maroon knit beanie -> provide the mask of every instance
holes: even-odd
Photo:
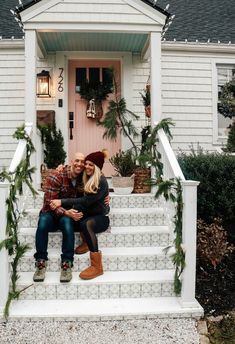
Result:
[[[99,151],[92,153],[90,153],[90,154],[86,156],[85,161],[90,161],[100,168],[100,170],[102,170],[104,162],[104,160],[105,156],[103,152]]]

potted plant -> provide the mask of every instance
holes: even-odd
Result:
[[[112,182],[113,188],[115,193],[120,194],[129,194],[133,191],[134,183],[134,173],[136,166],[134,156],[131,150],[124,151],[120,151],[110,158],[110,161],[112,165],[117,173],[117,175],[112,177]]]
[[[113,92],[113,87],[112,82],[110,82],[104,83],[99,81],[95,82],[89,82],[87,79],[81,86],[79,91],[81,98],[86,100],[87,102],[87,111],[86,113],[88,118],[94,118],[98,120],[102,118],[103,114],[102,101],[106,100],[109,94]]]
[[[59,164],[64,164],[66,157],[66,153],[64,150],[64,140],[62,135],[61,130],[57,130],[56,126],[54,123],[53,125],[43,126],[38,126],[41,133],[41,141],[43,145],[44,149],[43,148],[44,156],[44,164],[41,165],[41,172],[42,182],[41,186],[44,192],[45,188],[45,184],[47,176],[52,173]]]
[[[150,89],[150,85],[148,85],[150,84],[146,85],[146,87],[144,91],[144,93],[140,93],[141,97],[142,97],[142,101],[145,108],[145,113],[146,117],[150,118],[151,116],[151,98]]]

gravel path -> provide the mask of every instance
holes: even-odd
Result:
[[[122,321],[88,322],[54,322],[50,321],[26,322],[22,321],[16,322],[0,323],[0,344],[91,344],[182,344],[199,344],[199,336],[196,329],[196,322],[191,319],[182,319],[130,320]]]

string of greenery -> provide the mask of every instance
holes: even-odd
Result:
[[[19,202],[18,195],[22,195],[23,191],[23,185],[26,184],[34,196],[37,194],[32,185],[32,179],[31,175],[35,172],[35,168],[30,168],[30,156],[35,150],[33,144],[24,127],[19,127],[12,136],[18,140],[26,140],[26,154],[25,159],[22,160],[13,174],[5,170],[0,173],[0,178],[2,181],[7,180],[10,184],[9,195],[6,201],[7,211],[6,239],[0,242],[0,250],[4,248],[8,250],[9,255],[13,257],[11,263],[11,281],[7,301],[4,310],[4,315],[6,319],[9,317],[9,310],[12,299],[18,299],[21,292],[24,291],[27,287],[21,290],[17,290],[17,282],[19,278],[18,271],[18,265],[20,260],[30,247],[26,244],[22,244],[19,240],[19,234],[18,227],[20,219],[25,214],[19,210]]]
[[[183,209],[182,188],[180,178],[173,178],[166,180],[163,179],[163,166],[161,153],[156,149],[159,142],[158,133],[160,129],[164,130],[170,141],[172,137],[169,127],[175,125],[170,118],[165,118],[152,128],[149,125],[143,152],[140,157],[140,163],[144,165],[146,163],[153,167],[155,175],[151,180],[151,186],[157,186],[157,190],[155,194],[155,198],[159,198],[162,194],[166,201],[172,201],[175,205],[174,226],[175,240],[174,238],[175,253],[171,257],[175,266],[174,283],[174,290],[177,296],[181,293],[182,282],[181,281],[181,275],[185,266],[185,253],[182,244],[182,215]],[[171,246],[169,246],[164,250],[167,252]]]

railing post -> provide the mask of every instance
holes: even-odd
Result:
[[[187,180],[181,182],[183,191],[183,201],[184,205],[183,210],[183,245],[186,251],[185,254],[185,260],[186,266],[183,272],[182,280],[181,303],[183,307],[194,307],[197,302],[195,298],[196,269],[196,233],[197,229],[196,225],[197,217],[197,187],[200,183],[196,181],[191,181]]]
[[[4,308],[7,300],[9,288],[9,270],[8,253],[7,251],[4,247],[0,252],[0,318],[3,313]],[[9,188],[9,183],[5,182],[0,182],[0,242],[6,238],[6,225],[7,221],[6,214],[6,200],[8,196]]]

